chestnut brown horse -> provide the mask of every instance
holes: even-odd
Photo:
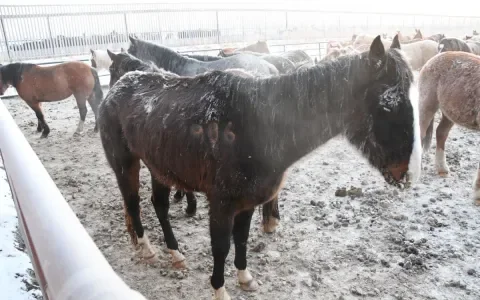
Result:
[[[428,61],[421,71],[419,78],[420,107],[419,112],[422,141],[424,152],[429,149],[433,133],[434,116],[439,107],[442,113],[442,118],[436,130],[436,146],[435,164],[439,175],[446,176],[449,172],[449,168],[446,162],[445,151],[445,143],[449,132],[454,124],[473,130],[480,131],[480,57],[471,53],[456,51],[449,51],[437,55]],[[476,205],[480,205],[480,166],[478,167],[474,187],[474,200]]]
[[[63,100],[74,94],[80,114],[80,120],[76,132],[79,133],[83,131],[87,110],[86,102],[88,101],[94,113],[96,119],[98,106],[102,100],[103,94],[100,84],[99,78],[96,70],[81,62],[67,62],[57,65],[44,67],[33,64],[23,63],[14,63],[6,65],[0,65],[0,95],[2,95],[9,86],[13,86],[17,91],[18,94],[36,114],[38,121],[37,131],[42,133],[41,137],[46,138],[51,130],[45,120],[42,108],[42,102],[50,102]],[[97,131],[97,126],[95,126],[95,131]]]
[[[218,55],[224,57],[234,52],[238,52],[249,51],[253,52],[269,54],[270,53],[267,42],[265,41],[258,41],[254,44],[252,44],[243,48],[225,48],[221,50],[220,51]]]

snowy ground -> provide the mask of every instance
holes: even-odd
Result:
[[[447,160],[452,171],[448,178],[438,177],[433,165],[434,148],[425,155],[422,178],[412,189],[400,191],[386,185],[377,171],[373,170],[343,138],[335,138],[294,165],[288,171],[286,184],[279,195],[281,223],[276,233],[269,235],[261,233],[259,214],[255,213],[247,253],[249,267],[256,279],[262,284],[256,293],[244,293],[236,284],[232,247],[226,265],[226,286],[234,299],[323,299],[450,300],[455,299],[480,300],[480,208],[473,205],[472,194],[472,182],[480,155],[478,133],[454,126],[447,142]],[[189,218],[184,214],[185,202],[172,203],[170,211],[172,226],[188,264],[188,270],[178,271],[170,268],[168,255],[159,250],[161,262],[155,265],[146,265],[138,260],[125,230],[122,200],[113,174],[106,161],[98,135],[93,133],[93,114],[89,111],[83,136],[73,136],[80,115],[72,98],[60,102],[44,103],[45,116],[52,130],[48,139],[40,139],[36,129],[37,121],[34,114],[23,101],[13,98],[4,102],[69,204],[116,272],[133,288],[138,290],[150,300],[161,299],[211,299],[210,277],[212,265],[206,200],[199,194],[199,208],[196,216]],[[150,177],[144,167],[141,172],[142,218],[153,245],[159,249],[165,248],[161,230],[150,201]],[[336,196],[342,187],[355,192],[350,196],[342,197]]]
[[[16,211],[1,156],[0,157],[0,267],[0,298],[7,300],[20,300],[41,299],[41,293],[32,277],[33,273],[30,258],[26,253],[25,246],[17,230],[18,221]]]

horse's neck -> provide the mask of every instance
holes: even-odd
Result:
[[[144,59],[150,60],[154,61],[157,66],[171,72],[181,75],[190,75],[184,71],[189,67],[194,67],[197,65],[201,65],[203,62],[187,58],[169,49],[163,47],[157,46],[155,49],[155,55],[150,51],[144,51]]]
[[[272,161],[272,165],[287,167],[332,138],[343,132],[350,116],[358,105],[355,101],[368,83],[366,69],[366,59],[361,60],[357,57],[341,57],[335,62],[329,62],[295,74],[269,78],[262,80],[257,80],[255,88],[247,87],[249,95],[252,116],[247,116],[250,125],[261,138],[258,142],[257,148],[262,150],[265,157]]]

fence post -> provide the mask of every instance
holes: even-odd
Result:
[[[129,30],[128,32],[127,18],[127,14],[125,13],[122,15],[124,15],[125,33],[126,31],[127,40],[128,42]]]
[[[285,11],[285,29],[288,30],[288,11]]]
[[[220,37],[219,22],[219,14],[217,10],[216,13],[216,29],[217,35],[216,33],[217,37],[217,44],[220,44]]]
[[[51,44],[52,50],[52,54],[55,55],[55,46],[52,34],[50,22],[50,17],[47,16],[47,25],[49,36],[49,37]]]
[[[1,25],[4,38],[4,40],[7,52],[9,62],[12,62],[12,59],[9,47],[9,45],[6,32],[4,20],[3,16],[0,16],[0,23]]]

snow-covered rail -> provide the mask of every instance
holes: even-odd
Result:
[[[0,100],[0,150],[17,211],[20,225],[39,282],[45,299],[66,300],[115,299],[146,300],[141,294],[129,288],[113,270],[92,240],[65,200],[2,102]]]

